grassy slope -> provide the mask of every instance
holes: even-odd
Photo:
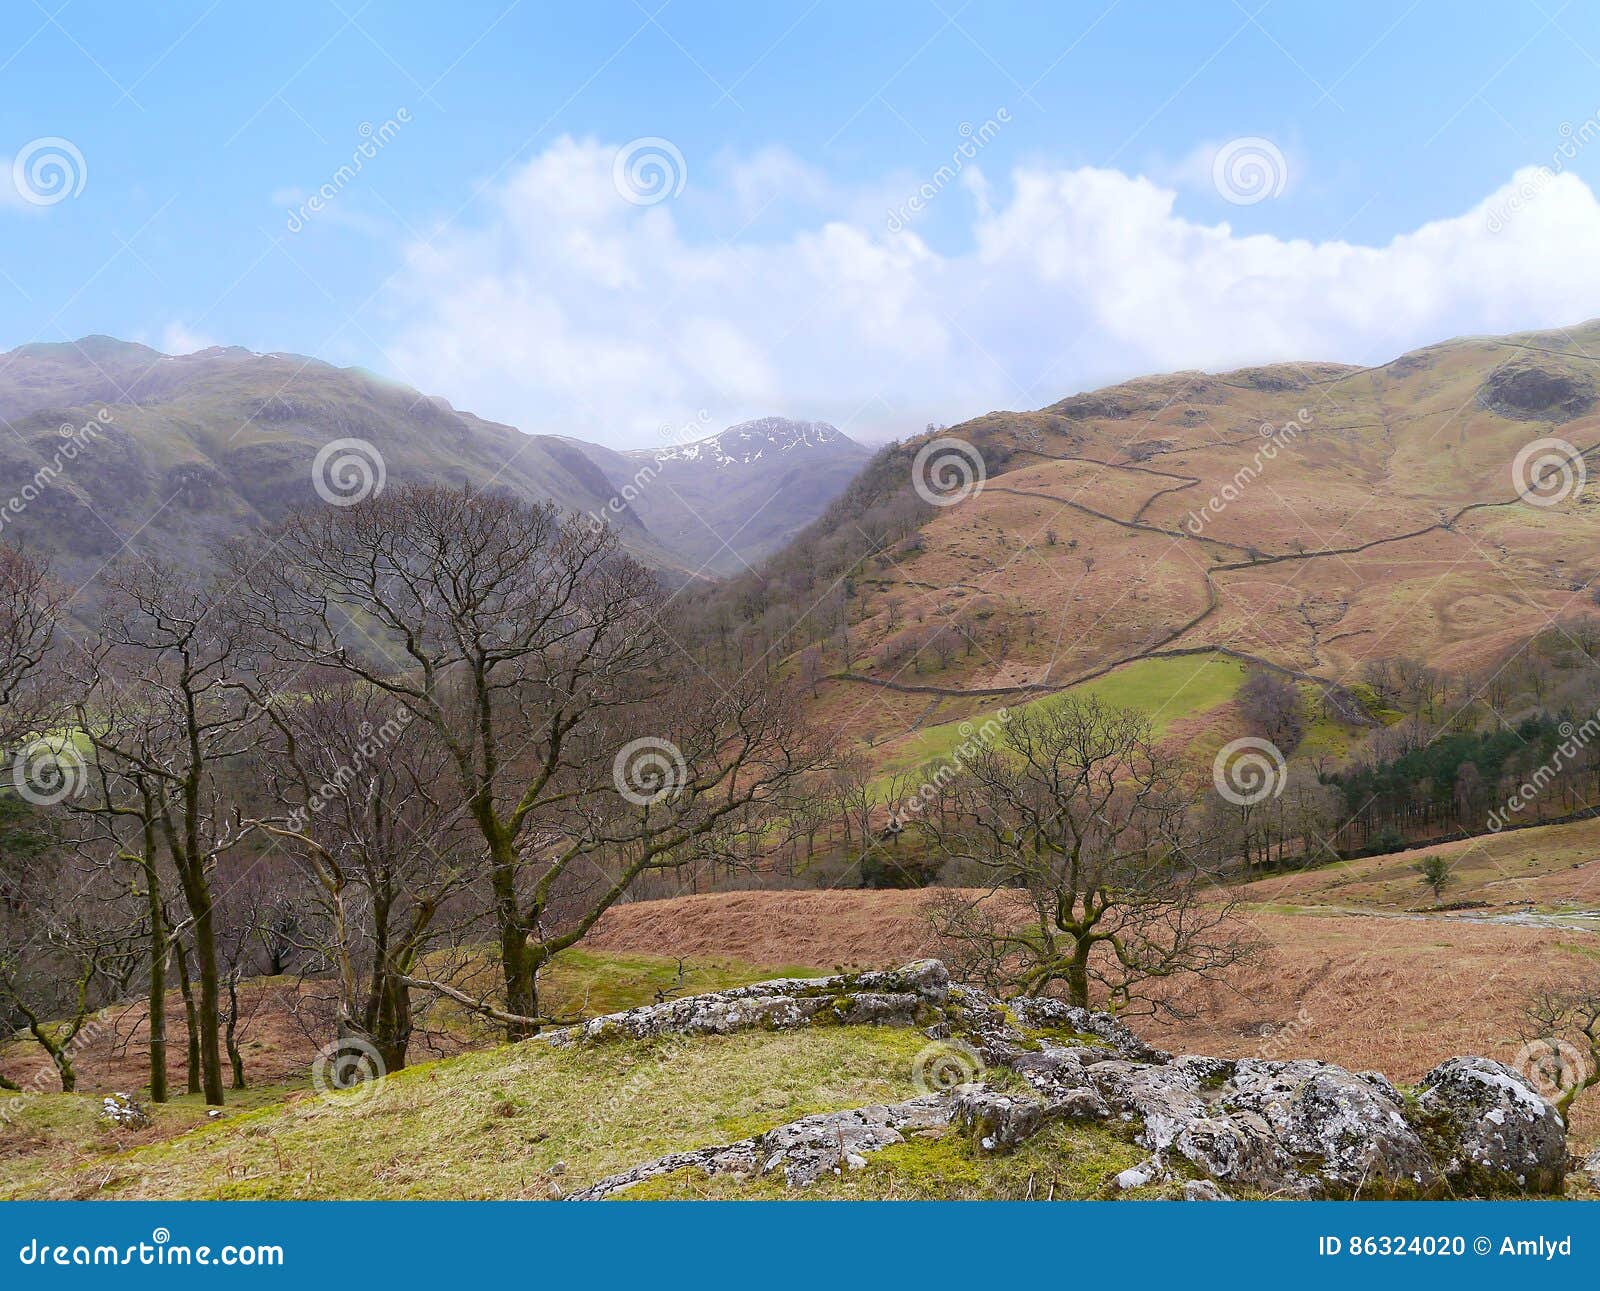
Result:
[[[1151,714],[1156,735],[1164,734],[1174,721],[1213,709],[1232,699],[1244,677],[1243,665],[1219,655],[1200,658],[1169,658],[1141,660],[1074,688],[1070,693],[1096,696],[1108,703],[1139,708]],[[880,768],[886,773],[907,771],[948,759],[959,745],[999,711],[998,705],[966,720],[946,722],[920,730],[887,747],[881,755]],[[1044,709],[1060,702],[1058,695],[1007,706],[1009,712]]]
[[[1536,912],[1569,915],[1600,910],[1600,819],[1511,831],[1261,879],[1243,888],[1240,895],[1264,908],[1305,911],[1338,907],[1401,913],[1433,905],[1434,897],[1423,887],[1415,867],[1427,855],[1443,855],[1451,863],[1451,880],[1443,895],[1444,902],[1487,903],[1487,914],[1505,915],[1509,906]],[[1600,929],[1600,917],[1591,922]]]
[[[673,1150],[740,1139],[807,1114],[911,1096],[914,1057],[928,1041],[916,1030],[843,1028],[606,1045],[581,1051],[557,1050],[536,1041],[475,1052],[412,1067],[357,1095],[317,1096],[299,1084],[251,1090],[214,1123],[191,1098],[156,1110],[158,1126],[136,1134],[101,1122],[95,1095],[29,1095],[0,1129],[0,1197],[377,1198],[543,1198],[574,1191],[615,1170]],[[1278,1056],[1315,1055],[1357,1066],[1388,1065],[1401,1079],[1413,1079],[1443,1053],[1394,1068],[1395,1045],[1405,1039],[1363,1015],[1362,1001],[1381,1001],[1391,972],[1425,970],[1435,941],[1467,980],[1451,984],[1432,974],[1439,995],[1477,998],[1510,944],[1483,957],[1476,942],[1514,939],[1522,930],[1384,923],[1381,929],[1355,927],[1370,920],[1268,917],[1263,922],[1317,946],[1308,963],[1286,960],[1274,970],[1312,1021]],[[1107,1195],[1110,1178],[1144,1158],[1126,1125],[1054,1128],[1012,1157],[981,1158],[956,1134],[926,1134],[869,1158],[868,1167],[824,1180],[804,1197],[951,1198],[1097,1197]],[[559,976],[564,998],[607,1008],[635,1003],[676,982],[677,961],[639,954],[590,952],[566,961]],[[773,1178],[744,1183],[681,1170],[630,1193],[642,1197],[776,1197],[788,1194]],[[694,959],[693,990],[750,977],[750,963],[701,955]],[[1195,1051],[1249,1053],[1261,1043],[1215,1033],[1156,1038]],[[1354,1010],[1349,1022],[1382,1052],[1357,1052],[1329,1010]],[[1334,925],[1350,924],[1356,951],[1324,945]],[[1438,1032],[1438,1020],[1389,1018],[1390,1029],[1423,1025],[1415,1041]],[[1205,1010],[1216,1024],[1235,1025],[1239,1004]],[[1493,1018],[1466,1049],[1492,1052]],[[1538,934],[1543,972],[1553,971],[1551,933]],[[1392,959],[1376,943],[1401,933]],[[1595,1129],[1586,1115],[1577,1140],[1588,1143]],[[1130,1195],[1173,1195],[1176,1184]],[[1503,1019],[1505,1000],[1484,1002]],[[905,892],[858,895],[901,899]]]
[[[968,718],[995,705],[994,687],[1061,683],[1113,660],[1164,648],[1220,644],[1345,683],[1368,657],[1410,654],[1452,671],[1485,666],[1526,634],[1530,605],[1550,619],[1590,612],[1600,505],[1593,488],[1549,510],[1516,503],[1509,467],[1520,447],[1554,433],[1589,451],[1600,445],[1600,399],[1572,418],[1557,405],[1502,411],[1491,386],[1508,370],[1534,366],[1551,382],[1593,392],[1600,373],[1568,337],[1524,337],[1451,341],[1370,372],[1299,365],[1206,377],[1193,373],[1134,381],[1031,413],[993,413],[949,430],[991,453],[989,485],[971,498],[929,516],[917,538],[858,570],[848,660],[829,650],[823,668],[949,692],[906,695],[841,681],[825,686],[817,710],[888,755],[885,769],[904,770],[951,743],[925,731],[898,743],[912,724]],[[926,648],[912,662],[882,648],[908,633],[952,621],[972,627],[980,647],[943,662]],[[1157,660],[1103,679],[1144,692],[1142,677],[1183,669],[1183,660]],[[1261,458],[1261,425],[1302,427],[1271,460]],[[1191,514],[1213,498],[1232,498],[1195,537]],[[1578,343],[1600,337],[1599,321],[1573,330]],[[1173,693],[1159,686],[1156,707]]]
[[[615,1044],[582,1050],[558,1050],[534,1041],[417,1066],[350,1095],[299,1096],[153,1143],[96,1121],[91,1100],[58,1095],[31,1099],[17,1129],[57,1144],[54,1153],[0,1163],[0,1197],[236,1199],[549,1199],[577,1190],[615,1171],[668,1152],[738,1140],[805,1115],[914,1096],[914,1056],[929,1042],[920,1031],[889,1028],[827,1029]],[[1011,1158],[983,1158],[954,1132],[928,1132],[872,1158],[867,1169],[824,1181],[806,1197],[911,1198],[1095,1197],[1109,1195],[1112,1177],[1148,1155],[1133,1143],[1131,1126],[1057,1126]],[[782,1179],[712,1180],[683,1170],[629,1194],[644,1197],[783,1197]],[[160,1113],[163,1121],[188,1123],[196,1109],[175,1106]],[[1132,1197],[1173,1195],[1170,1185],[1125,1194]]]
[[[881,1029],[841,1029],[809,1033],[749,1034],[684,1042],[617,1043],[586,1050],[560,1050],[534,1041],[420,1065],[344,1095],[308,1097],[238,1115],[159,1144],[101,1155],[81,1170],[16,1180],[0,1174],[0,1191],[8,1195],[211,1198],[541,1198],[580,1188],[628,1165],[674,1150],[734,1140],[806,1114],[913,1095],[912,1060],[927,1039],[916,1032]],[[46,1099],[39,1115],[59,1117]]]
[[[1150,715],[1155,737],[1164,739],[1178,723],[1188,724],[1217,712],[1234,699],[1246,675],[1246,666],[1237,660],[1218,654],[1212,655],[1152,658],[1135,661],[1062,693],[1096,697],[1109,704],[1138,709]],[[950,760],[958,747],[1000,711],[998,705],[967,718],[926,727],[881,747],[873,756],[883,775],[907,772]],[[1328,718],[1317,716],[1310,723],[1300,751],[1307,753],[1338,753],[1347,746],[1351,731]],[[1055,695],[1007,706],[1008,711],[1045,711],[1061,702],[1061,695]],[[1312,686],[1303,687],[1305,711],[1314,714]]]

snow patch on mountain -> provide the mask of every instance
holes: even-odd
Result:
[[[699,462],[717,468],[754,464],[766,457],[850,442],[846,436],[832,425],[824,422],[798,421],[780,417],[766,417],[734,425],[715,435],[688,443],[628,452],[624,455],[634,460]]]

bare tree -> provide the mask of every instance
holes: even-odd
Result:
[[[642,874],[684,866],[696,840],[713,833],[822,760],[790,707],[759,682],[726,687],[700,673],[664,628],[665,600],[652,574],[621,553],[610,530],[505,496],[407,485],[347,507],[297,511],[269,536],[268,559],[245,549],[236,555],[243,600],[272,649],[294,664],[329,666],[384,692],[435,735],[448,756],[462,806],[478,832],[498,940],[505,1004],[493,1014],[515,1038],[540,1026],[537,976],[558,952],[576,943]],[[554,903],[591,879],[596,867],[606,876],[572,917],[555,926]]]
[[[1238,703],[1246,721],[1258,732],[1274,744],[1285,757],[1292,754],[1304,738],[1305,722],[1302,714],[1299,690],[1292,680],[1270,669],[1256,668],[1249,673],[1238,692]]]
[[[935,911],[936,927],[957,963],[977,963],[990,981],[1020,994],[1039,994],[1061,982],[1071,1003],[1087,1007],[1096,994],[1112,1008],[1179,1012],[1172,998],[1145,990],[1155,980],[1225,968],[1254,955],[1256,946],[1236,926],[1233,901],[1209,890],[1174,764],[1154,748],[1149,720],[1138,712],[1070,694],[1043,711],[1022,710],[1011,717],[998,746],[972,758],[950,804],[952,819],[930,816],[923,824],[946,854],[986,879],[992,893],[976,900],[948,897]]]
[[[275,736],[267,751],[267,777],[274,808],[260,823],[281,841],[309,881],[319,918],[304,921],[314,928],[319,951],[332,966],[338,989],[336,1026],[339,1043],[371,1046],[383,1071],[404,1068],[413,1030],[412,975],[418,971],[440,914],[476,876],[468,848],[478,838],[453,786],[449,757],[430,726],[418,722],[387,691],[361,683],[318,687],[300,702],[268,709]],[[280,916],[280,939],[291,940],[299,929],[284,929]]]
[[[258,706],[244,667],[248,656],[237,619],[212,584],[167,564],[140,562],[112,578],[112,593],[95,640],[74,651],[65,664],[75,680],[74,721],[91,745],[101,792],[108,809],[138,823],[139,851],[124,853],[153,882],[157,873],[147,845],[156,839],[171,865],[186,907],[185,930],[194,955],[201,1092],[209,1104],[222,1104],[221,981],[212,872],[220,856],[238,844],[245,831],[230,775],[254,746]]]
[[[94,763],[91,792],[64,801],[75,822],[74,848],[87,865],[108,865],[125,873],[128,894],[143,906],[146,943],[148,1052],[151,1102],[160,1104],[168,1100],[166,998],[168,961],[171,957],[171,935],[166,907],[164,870],[153,779],[130,767],[114,788],[103,762]]]
[[[1525,1018],[1530,1039],[1529,1048],[1538,1080],[1565,1121],[1570,1119],[1570,1109],[1575,1100],[1588,1089],[1600,1083],[1600,979],[1593,979],[1575,986],[1541,991],[1528,1002]]]
[[[29,874],[27,901],[0,917],[0,1004],[44,1051],[55,1068],[62,1092],[73,1092],[77,1081],[76,1063],[84,1047],[100,1033],[90,1022],[98,1011],[122,995],[142,941],[142,930],[103,874],[62,866]]]
[[[8,744],[40,729],[50,706],[51,690],[42,683],[45,662],[55,641],[57,622],[62,606],[62,592],[51,581],[46,560],[20,548],[0,542],[0,740]]]

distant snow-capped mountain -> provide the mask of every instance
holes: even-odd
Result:
[[[95,575],[122,552],[208,570],[229,539],[278,520],[290,507],[323,504],[315,477],[329,445],[355,446],[373,479],[494,488],[584,514],[603,514],[628,550],[673,581],[744,568],[822,512],[868,454],[832,427],[767,417],[694,444],[623,454],[565,437],[523,434],[391,381],[300,356],[220,346],[177,357],[102,335],[70,342],[29,344],[0,357],[0,497],[27,498],[26,507],[5,516],[4,537],[50,553],[54,575],[67,587],[82,587],[76,605],[91,606],[104,583]],[[641,518],[644,510],[661,520],[661,533]],[[61,428],[82,428],[68,440]]]
[[[629,450],[623,455],[633,460],[701,462],[715,467],[748,465],[776,455],[813,450],[827,450],[832,446],[845,446],[847,450],[861,448],[836,428],[825,422],[796,421],[780,417],[766,417],[735,425],[715,435],[683,444],[654,449]]]
[[[689,442],[619,452],[582,444],[649,531],[698,570],[711,575],[737,573],[779,547],[823,511],[871,456],[870,452],[830,424],[770,416],[732,426],[714,435]]]

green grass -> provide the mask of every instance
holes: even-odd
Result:
[[[1063,695],[1094,696],[1109,704],[1140,709],[1150,716],[1154,733],[1159,739],[1178,720],[1214,709],[1234,698],[1246,674],[1242,663],[1220,655],[1141,659],[1059,694],[1008,707],[1010,711],[1046,711],[1062,702]],[[998,713],[998,707],[963,721],[945,723],[921,730],[895,748],[880,766],[884,775],[915,770],[930,764],[950,760],[958,746]]]
[[[137,1133],[108,1124],[100,1118],[102,1093],[87,1091],[77,1094],[30,1094],[13,1103],[13,1095],[0,1092],[0,1111],[11,1111],[10,1119],[0,1119],[0,1197],[98,1188],[96,1169],[103,1175],[121,1155],[197,1130],[204,1133],[218,1128],[199,1095],[175,1095],[165,1106],[148,1105],[147,1090],[134,1091],[150,1109],[155,1125]],[[684,961],[681,981],[678,959],[655,955],[604,953],[573,949],[562,953],[541,977],[542,999],[553,1012],[566,1016],[593,1016],[656,1002],[659,992],[674,998],[780,977],[817,975],[814,966],[763,965],[728,959]],[[309,1073],[295,1081],[228,1092],[222,1117],[227,1121],[310,1097]],[[473,1047],[494,1042],[491,1034],[465,1016],[457,1019],[464,1034],[477,1037]],[[498,971],[485,951],[484,972]],[[436,1022],[452,1009],[442,1007]],[[172,1073],[182,1087],[181,1071]],[[25,1050],[31,1042],[16,1041]]]
[[[866,1156],[867,1166],[824,1177],[801,1193],[786,1188],[780,1171],[748,1180],[730,1176],[710,1177],[691,1167],[645,1182],[618,1197],[638,1200],[693,1199],[940,1200],[1088,1199],[1117,1197],[1141,1199],[1181,1196],[1181,1181],[1122,1192],[1112,1185],[1116,1175],[1148,1158],[1150,1152],[1132,1143],[1133,1127],[1116,1124],[1058,1124],[1047,1128],[1009,1155],[980,1154],[963,1135],[949,1129],[916,1133],[905,1142]]]
[[[0,1095],[0,1106],[11,1113],[0,1123],[0,1199],[44,1192],[68,1178],[88,1179],[98,1163],[147,1141],[180,1135],[213,1120],[200,1095],[179,1094],[163,1105],[151,1104],[140,1095],[154,1123],[151,1129],[136,1132],[113,1125],[100,1118],[103,1093],[43,1093],[18,1096],[7,1093]],[[262,1107],[273,1106],[308,1087],[308,1080],[293,1084],[264,1086],[228,1093],[229,1104],[221,1113],[228,1119]]]
[[[118,1151],[118,1132],[93,1121],[95,1098],[56,1095],[29,1100],[24,1133],[51,1135],[63,1146],[46,1170],[0,1171],[0,1195],[195,1198],[542,1198],[578,1189],[611,1173],[667,1152],[736,1140],[809,1114],[913,1096],[913,1059],[928,1041],[919,1031],[887,1028],[819,1028],[802,1031],[616,1043],[562,1050],[536,1040],[419,1065],[344,1095],[297,1098],[199,1126],[167,1141]]]
[[[776,978],[820,975],[815,967],[795,965],[761,965],[726,959],[686,959],[680,981],[678,959],[654,955],[592,952],[575,948],[562,952],[540,977],[541,997],[558,1016],[596,1016],[657,1002],[659,990],[671,998],[704,993]]]

